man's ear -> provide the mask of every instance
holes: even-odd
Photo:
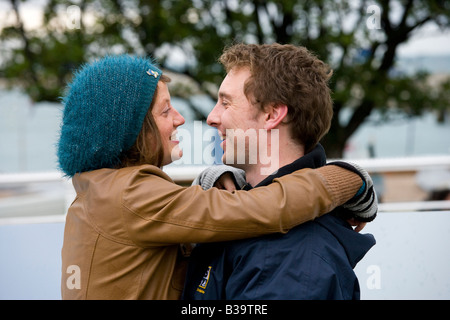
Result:
[[[288,112],[288,108],[286,105],[282,104],[278,104],[276,105],[271,105],[266,107],[265,122],[264,129],[269,130],[270,130],[277,127],[287,116]]]

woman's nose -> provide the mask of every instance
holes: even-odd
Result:
[[[175,109],[176,113],[175,117],[174,118],[174,122],[175,126],[178,126],[176,127],[183,125],[185,122],[185,120],[183,116]]]

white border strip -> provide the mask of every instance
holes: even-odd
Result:
[[[66,218],[66,217],[65,213],[64,215],[58,215],[40,216],[14,217],[10,217],[0,218],[0,226],[3,225],[9,225],[28,224],[49,223],[64,223]]]
[[[450,211],[450,199],[445,201],[432,201],[410,202],[402,202],[382,203],[378,204],[379,212],[394,212],[405,211],[409,212],[418,211],[430,211],[441,210]]]

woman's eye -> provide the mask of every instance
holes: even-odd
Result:
[[[170,107],[168,107],[164,109],[162,113],[163,114],[168,114],[170,110]]]

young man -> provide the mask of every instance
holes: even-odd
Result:
[[[320,167],[326,164],[325,153],[319,141],[329,129],[332,116],[332,103],[327,83],[330,76],[327,66],[304,48],[290,45],[248,45],[238,44],[226,50],[219,61],[226,67],[227,75],[219,89],[218,102],[208,117],[208,124],[217,128],[223,139],[223,162],[245,171],[247,183],[243,188],[247,190],[270,184],[275,179],[299,169]],[[184,293],[184,299],[359,299],[359,284],[353,269],[356,264],[375,243],[373,235],[363,235],[354,231],[349,223],[374,220],[376,213],[376,197],[372,186],[367,186],[366,193],[362,198],[359,213],[351,213],[342,206],[329,214],[295,228],[286,234],[277,234],[240,241],[198,245],[192,253]],[[200,176],[199,182],[206,189],[224,172],[232,169],[220,169]],[[241,180],[238,171],[234,171],[235,183]],[[224,186],[226,180],[218,182]]]

